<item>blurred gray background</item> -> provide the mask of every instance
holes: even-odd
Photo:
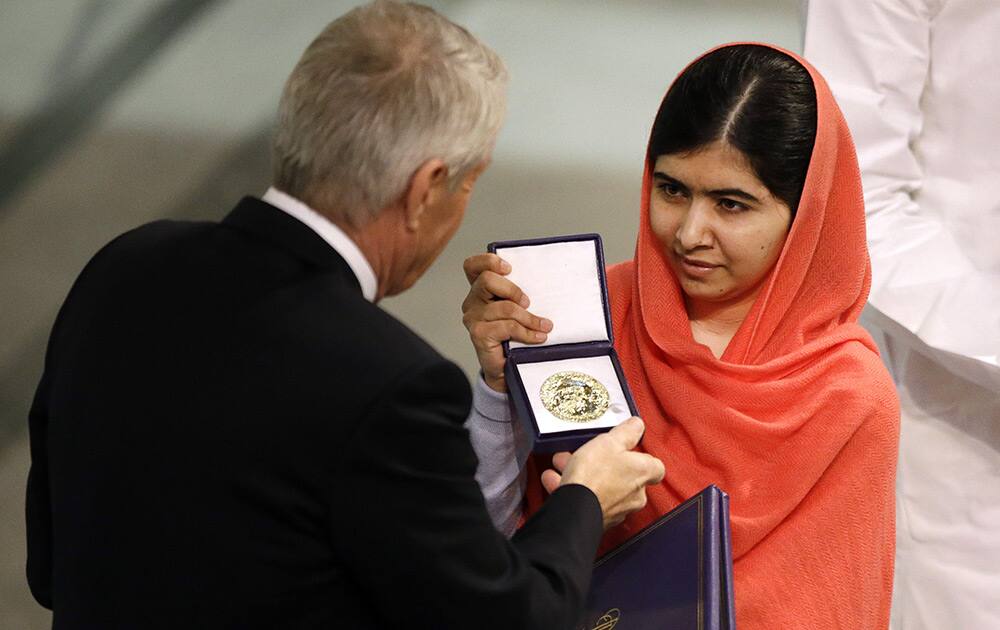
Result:
[[[120,232],[157,218],[220,219],[243,194],[262,194],[269,182],[268,144],[271,122],[283,81],[303,49],[325,24],[358,2],[319,0],[3,0],[0,6],[0,294],[0,629],[49,628],[50,616],[30,598],[24,580],[23,490],[28,466],[26,417],[55,315],[77,273],[98,248]],[[662,94],[678,71],[698,53],[727,40],[760,40],[800,51],[799,0],[662,1],[644,0],[441,0],[427,3],[468,28],[500,53],[511,70],[509,115],[490,168],[479,182],[463,226],[436,264],[412,291],[382,304],[472,374],[477,366],[461,321],[460,304],[467,290],[460,262],[492,240],[591,231],[603,234],[608,262],[626,260],[633,252],[643,154],[648,130]]]

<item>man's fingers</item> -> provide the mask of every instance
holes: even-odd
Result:
[[[546,491],[550,494],[554,492],[559,486],[561,482],[561,475],[554,470],[548,469],[541,474],[541,481]]]
[[[572,456],[570,452],[559,452],[552,456],[552,464],[554,469],[561,472],[565,469]]]
[[[623,522],[625,518],[624,514],[613,519],[606,521],[605,526],[605,530],[606,530]]]
[[[636,495],[630,505],[631,511],[637,511],[643,509],[648,503],[648,498],[645,489],[641,489]]]
[[[665,475],[665,467],[662,461],[652,455],[637,453],[635,455],[641,455],[646,461],[646,485],[654,485],[660,483],[663,479]]]
[[[501,275],[505,275],[511,271],[510,264],[503,260],[498,255],[491,253],[485,253],[468,257],[463,264],[463,269],[470,285],[476,280],[479,275],[485,271],[491,271]]]
[[[639,442],[644,432],[644,423],[640,418],[633,416],[612,429],[608,434],[627,450],[632,450]]]

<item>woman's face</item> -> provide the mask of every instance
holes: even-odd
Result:
[[[689,312],[693,306],[699,309],[752,303],[781,252],[791,221],[791,208],[774,196],[754,174],[744,154],[721,141],[690,153],[661,155],[655,161],[650,202],[650,220],[653,231],[658,238],[685,294]]]

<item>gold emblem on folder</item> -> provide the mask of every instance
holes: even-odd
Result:
[[[541,386],[540,394],[543,405],[551,413],[560,419],[572,422],[587,422],[601,417],[608,408],[610,400],[608,392],[604,385],[592,377],[582,372],[569,371],[554,374],[547,378]]]
[[[597,619],[596,623],[591,630],[612,630],[617,624],[621,615],[619,608],[612,608],[599,618]]]

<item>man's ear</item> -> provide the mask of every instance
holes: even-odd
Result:
[[[410,231],[416,231],[419,227],[420,223],[427,208],[435,202],[447,183],[448,175],[448,167],[443,161],[437,158],[432,158],[420,165],[411,178],[409,185],[402,198],[406,228]]]

